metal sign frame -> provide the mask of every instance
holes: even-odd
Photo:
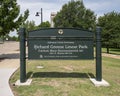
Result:
[[[29,34],[28,43],[29,45],[29,39],[32,38],[36,39],[39,38],[50,38],[54,39],[59,38],[72,38],[70,37],[77,38],[89,38],[93,39],[93,34],[90,33],[89,36],[87,31],[85,34],[82,34],[80,33],[84,31],[85,30],[81,30],[81,32],[78,32],[79,29],[76,29],[76,31],[72,28],[70,29],[70,27],[69,30],[73,31],[72,32],[74,31],[74,34],[69,33],[71,34],[69,34],[65,31],[63,30],[68,30],[68,29],[69,28],[49,28],[51,29],[45,29],[48,31],[42,30],[40,31],[43,31],[39,33],[39,31],[38,33],[36,29],[37,34],[36,32],[36,34],[32,32]],[[26,81],[26,39],[25,39],[26,37],[25,32],[26,34],[25,29],[26,28],[20,28],[19,32],[20,36],[20,82],[23,83]],[[101,49],[101,29],[102,28],[98,27],[96,29],[96,79],[97,81],[101,81],[102,79],[102,64]],[[58,32],[57,34],[55,30],[58,30]],[[46,34],[42,35],[42,33],[43,32]],[[54,29],[54,31],[52,30]]]

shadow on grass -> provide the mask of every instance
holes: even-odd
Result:
[[[110,49],[111,51],[120,52],[120,49]]]
[[[110,54],[120,55],[120,49],[110,49]]]
[[[101,52],[103,53],[115,55],[120,55],[119,53],[109,52],[110,53],[105,52]]]
[[[73,72],[69,73],[65,72],[38,72],[34,73],[32,72],[28,72],[27,74],[27,78],[95,78],[95,76],[91,73],[83,73]]]
[[[28,79],[33,77],[32,76],[33,72],[28,72],[26,75],[27,80]]]

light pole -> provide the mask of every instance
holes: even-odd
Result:
[[[41,24],[43,21],[43,12],[42,11],[43,11],[41,7],[41,11],[42,12],[36,12],[36,15],[34,16],[39,16],[40,13],[41,15]]]

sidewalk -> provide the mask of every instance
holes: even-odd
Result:
[[[19,43],[17,42],[5,42],[4,44],[0,44],[0,96],[14,96],[12,90],[10,88],[9,83],[9,79],[12,74],[19,68],[19,50],[18,52],[19,48]]]
[[[104,53],[102,53],[102,56],[109,57],[116,59],[120,59],[120,55],[116,55]]]
[[[9,80],[10,76],[14,73],[16,69],[11,68],[10,70],[10,68],[6,68],[2,69],[0,67],[0,77],[2,77],[2,79],[0,79],[0,96],[14,96],[10,88],[9,84]]]

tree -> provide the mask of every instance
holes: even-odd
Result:
[[[24,24],[24,26],[27,30],[28,31],[34,30],[40,28],[49,28],[50,26],[50,25],[49,21],[43,22],[37,26],[36,24],[35,26],[35,21],[31,20],[33,21],[29,21],[27,20]]]
[[[63,5],[62,10],[61,8],[60,12],[58,12],[54,19],[55,27],[76,27],[84,29],[91,29],[93,30],[95,28],[96,22],[95,23],[96,19],[96,15],[95,17],[94,12],[89,9],[86,9],[82,1],[81,0],[77,0],[75,1],[71,1],[67,4]]]
[[[29,31],[37,29],[37,26],[35,25],[35,21],[28,21],[28,20],[24,23],[24,27],[28,30],[26,31]]]
[[[50,25],[49,21],[45,21],[47,22],[43,22],[39,25],[37,26],[40,28],[49,28],[50,26]]]
[[[107,53],[109,53],[109,47],[113,47],[116,48],[120,47],[120,13],[114,12],[114,11],[106,14],[103,14],[105,15],[98,18],[98,25],[102,27],[102,40],[103,44],[107,49]]]
[[[15,30],[15,29],[19,28],[20,24],[21,26],[27,18],[29,14],[29,12],[27,9],[24,13],[24,15],[18,13],[20,13],[20,7],[21,6],[17,5],[17,0],[0,0],[0,36],[2,36],[3,34],[3,36],[7,34],[11,31]]]

